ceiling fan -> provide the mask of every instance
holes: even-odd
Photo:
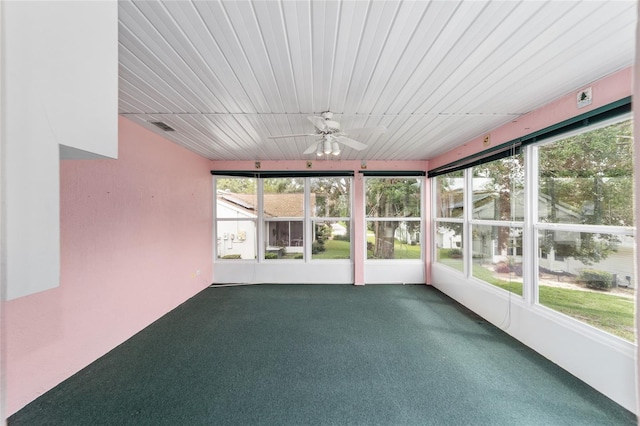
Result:
[[[332,120],[334,114],[329,111],[321,112],[321,117],[315,116],[307,116],[308,120],[315,126],[315,133],[269,136],[268,139],[273,139],[299,137],[318,137],[320,140],[307,148],[303,154],[306,155],[315,152],[318,157],[325,155],[331,155],[338,156],[341,152],[340,143],[356,150],[364,150],[368,145],[348,137],[349,134],[357,133],[359,135],[382,134],[387,130],[384,126],[380,126],[369,128],[362,128],[347,130],[342,130],[339,122]]]

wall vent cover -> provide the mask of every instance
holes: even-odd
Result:
[[[149,122],[164,131],[174,131],[174,129],[165,123],[160,121],[154,122]]]

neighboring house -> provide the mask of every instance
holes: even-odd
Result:
[[[347,233],[347,228],[343,225],[339,223],[334,223],[331,225],[332,231],[332,235],[337,236],[345,236]]]
[[[216,205],[216,214],[218,218],[237,218],[237,220],[220,220],[216,221],[217,244],[217,255],[221,258],[228,255],[240,255],[241,259],[255,259],[256,255],[256,235],[255,222],[256,214],[253,203],[247,203],[235,194],[227,193],[223,191],[218,191]]]
[[[617,283],[625,286],[635,282],[634,276],[633,253],[635,242],[632,237],[619,237],[620,241],[617,246],[617,250],[595,265],[588,265],[570,256],[563,256],[563,247],[569,252],[580,245],[579,233],[566,231],[552,231],[555,248],[546,252],[539,247],[538,260],[539,267],[552,271],[560,271],[575,275],[585,268],[593,268],[616,275]],[[476,227],[472,227],[472,251],[474,258],[481,262],[497,263],[509,259],[517,263],[522,262],[522,236],[519,228],[515,227],[510,230],[508,237],[510,241],[507,247],[502,247],[495,232],[478,232]],[[472,215],[474,220],[493,220],[496,216],[498,195],[494,192],[484,192],[474,191],[473,197],[474,207]],[[463,247],[461,233],[447,226],[440,226],[435,233],[437,247],[448,249]],[[579,211],[564,203],[555,203],[554,214],[558,223],[580,223],[585,210]],[[539,193],[538,200],[538,210],[544,218],[551,215],[551,197]],[[517,221],[524,216],[523,198],[517,194],[512,199],[511,209]],[[461,215],[462,203],[454,203],[451,207],[452,216]],[[505,226],[509,226],[509,222],[505,222]],[[462,196],[455,196],[456,200]]]
[[[415,230],[410,228],[406,222],[400,222],[394,233],[394,238],[399,241],[405,244],[416,245],[420,240],[419,236],[420,236],[419,226]],[[416,228],[416,227],[420,222],[412,222],[415,226],[412,228]]]
[[[219,257],[232,254],[240,254],[242,259],[254,259],[256,255],[256,231],[257,205],[256,196],[252,194],[237,194],[224,191],[218,191],[216,204],[217,218],[238,218],[238,221],[217,221],[217,244]],[[263,195],[264,205],[263,217],[266,251],[276,251],[283,247],[288,253],[302,253],[304,248],[304,193],[266,193]],[[315,209],[315,194],[311,194],[311,209]]]

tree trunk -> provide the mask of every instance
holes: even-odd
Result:
[[[383,221],[379,222],[376,222],[374,227],[376,238],[374,253],[375,258],[384,259],[391,259],[395,258],[394,249],[394,236],[397,222]]]

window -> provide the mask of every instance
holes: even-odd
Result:
[[[463,238],[463,223],[447,222],[442,222],[437,222],[437,228],[435,234],[436,252],[436,262],[444,264],[461,272],[465,271],[463,261],[464,253],[462,244]]]
[[[517,221],[522,222],[524,217],[524,160],[522,154],[515,154],[508,157],[473,167],[472,171],[473,205],[472,220]]]
[[[365,182],[366,204],[367,248],[367,259],[421,259],[420,232],[422,178],[408,177],[367,177]]]
[[[464,271],[463,228],[464,196],[464,172],[460,170],[442,175],[435,178],[435,206],[434,210],[435,216],[434,231],[435,257],[436,262],[446,265],[462,272]]]
[[[311,220],[313,233],[312,254],[312,259],[351,259],[350,231],[351,189],[351,177],[315,177],[310,179]]]
[[[534,145],[533,136],[529,145],[494,154],[490,157],[476,159],[464,169],[453,171],[460,165],[454,165],[432,173],[434,194],[434,250],[436,263],[456,269],[471,277],[525,298],[529,301],[627,340],[634,341],[634,305],[637,282],[634,266],[635,235],[633,178],[632,121],[627,119],[575,131],[575,121],[571,124],[574,134]],[[534,194],[525,204],[525,193]],[[531,258],[523,259],[523,253],[531,253]],[[555,135],[559,126],[549,131]]]
[[[539,304],[626,339],[634,341],[634,292],[636,281],[633,267],[635,240],[634,235],[633,188],[632,121],[625,120],[536,147],[538,159],[537,236],[538,269],[537,276]]]
[[[472,237],[473,277],[484,281],[516,294],[522,295],[522,277],[523,273],[522,256],[522,228],[510,226],[471,225]]]
[[[256,179],[252,178],[216,178],[215,182],[216,192],[216,203],[215,207],[216,221],[216,254],[217,258],[226,260],[255,259],[257,244],[256,234],[257,206],[257,192]]]
[[[263,195],[263,210],[265,237],[265,259],[291,259],[300,260],[304,259],[304,194],[305,182],[304,178],[267,178],[262,181],[264,186]]]
[[[472,275],[476,278],[521,296],[522,292],[523,259],[522,254],[522,230],[524,215],[524,156],[514,151],[512,155],[476,166],[471,169],[472,181],[471,241],[473,262]]]
[[[309,262],[314,260],[351,259],[351,196],[352,172],[330,172],[326,175],[304,177],[280,175],[246,177],[240,172],[231,172],[237,176],[215,175],[216,201],[215,209],[216,259],[223,261],[249,259],[268,262],[282,260]],[[258,246],[262,247],[262,258],[258,259]]]
[[[538,219],[540,222],[618,226],[633,226],[633,180],[632,126],[631,120],[622,122],[586,132],[539,147]]]
[[[436,193],[435,197],[436,201],[436,207],[435,216],[438,218],[463,218],[464,201],[463,194],[464,183],[463,170],[442,175],[437,177]]]

